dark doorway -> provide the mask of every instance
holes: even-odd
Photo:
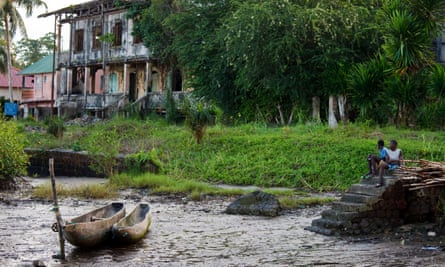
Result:
[[[182,78],[181,71],[179,69],[175,69],[173,73],[172,80],[172,91],[182,91]]]
[[[129,100],[133,102],[134,101],[137,99],[137,95],[136,80],[136,73],[132,72],[134,73],[130,73],[129,82]]]

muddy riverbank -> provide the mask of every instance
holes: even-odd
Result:
[[[179,198],[148,196],[141,195],[143,201],[150,202],[153,212],[153,222],[148,236],[140,243],[123,248],[105,247],[86,251],[77,249],[67,243],[67,262],[62,262],[51,257],[58,252],[57,233],[52,232],[50,228],[55,221],[51,202],[19,199],[15,196],[10,196],[11,202],[0,202],[0,266],[30,266],[34,260],[40,260],[48,266],[312,266],[441,266],[445,259],[445,252],[435,249],[425,250],[425,246],[442,246],[442,238],[418,235],[408,238],[391,234],[384,236],[364,237],[360,240],[318,235],[304,230],[326,207],[316,207],[285,212],[282,216],[271,218],[240,216],[222,214],[231,199],[209,199],[199,202],[192,202]],[[112,201],[91,201],[72,199],[64,199],[60,204],[62,215],[67,218],[79,215]],[[125,202],[129,211],[137,202],[128,198]]]

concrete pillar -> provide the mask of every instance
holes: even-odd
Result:
[[[151,79],[151,62],[150,64],[147,60],[146,64],[145,77],[145,79],[144,86],[146,94],[149,92],[149,86]]]
[[[27,104],[25,104],[24,107],[24,119],[28,118],[29,112],[29,108]]]
[[[123,82],[124,90],[124,95],[128,95],[128,68],[129,64],[125,63],[124,66]]]
[[[90,67],[85,67],[84,78],[84,95],[86,96],[88,93],[89,88],[90,72]]]
[[[68,69],[67,74],[67,93],[69,96],[72,92],[73,76],[73,69],[69,68],[71,69]]]

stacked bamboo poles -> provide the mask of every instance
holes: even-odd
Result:
[[[394,172],[394,175],[398,177],[403,183],[405,187],[411,191],[423,189],[428,188],[441,187],[445,187],[445,162],[435,162],[424,160],[413,161],[405,160],[404,162],[414,166],[402,166]]]

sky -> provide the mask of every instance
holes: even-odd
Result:
[[[37,18],[37,16],[46,12],[45,8],[35,8],[32,17],[27,17],[24,10],[20,10],[21,14],[26,26],[28,37],[32,39],[37,39],[44,36],[46,33],[54,31],[54,15],[46,18]],[[90,1],[88,0],[44,0],[48,7],[48,12],[54,11],[68,6]],[[67,47],[68,36],[69,28],[67,23],[63,28],[62,39],[62,46]],[[19,36],[16,38],[20,38]]]

